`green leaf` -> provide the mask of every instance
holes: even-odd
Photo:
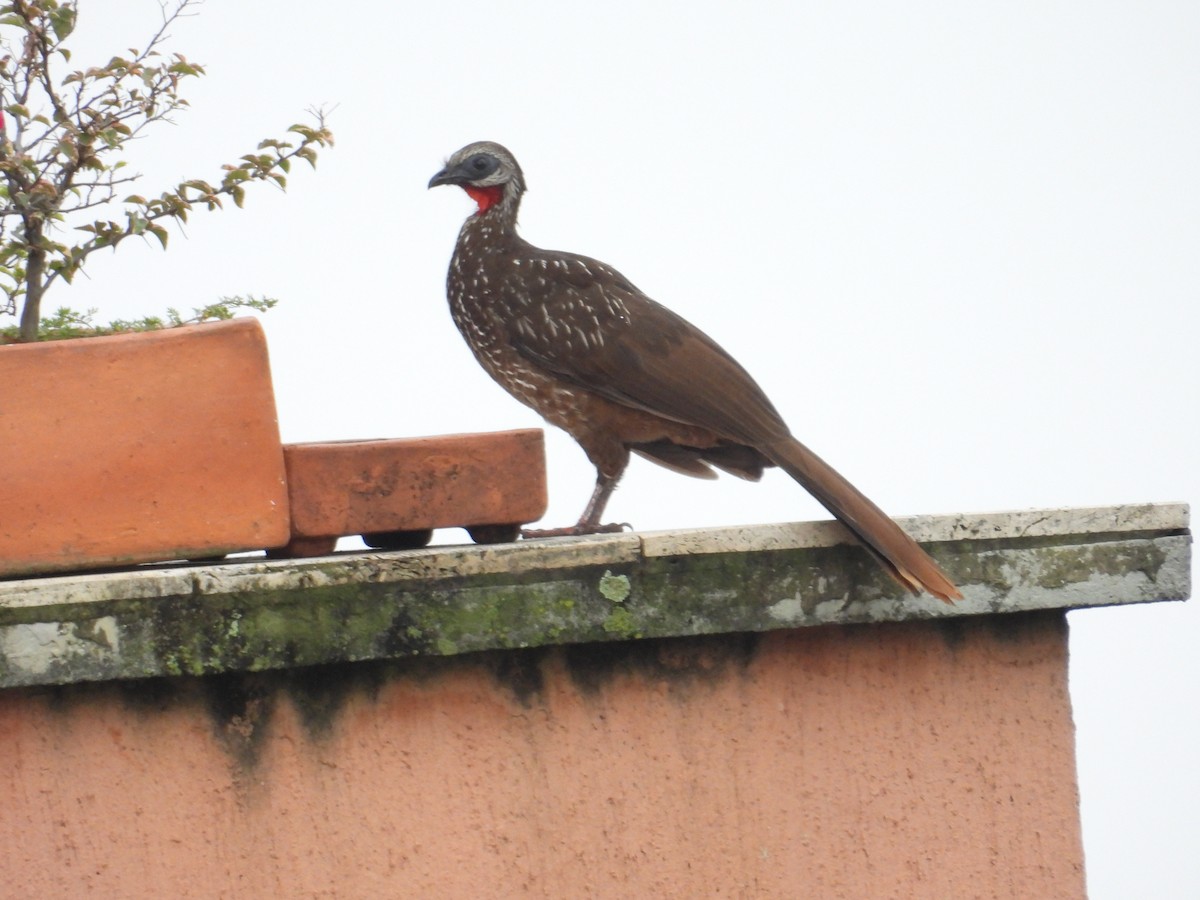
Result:
[[[166,228],[155,223],[150,223],[147,227],[148,231],[158,238],[164,250],[167,249],[169,233],[167,232]]]
[[[203,66],[191,63],[181,54],[176,53],[174,62],[166,70],[173,74],[191,76],[200,76],[206,74]]]
[[[58,142],[55,149],[57,153],[65,157],[73,163],[78,161],[79,157],[79,150],[69,138],[64,138]]]
[[[76,12],[73,7],[64,5],[50,13],[49,18],[57,40],[62,41],[71,34],[75,27],[76,17]]]

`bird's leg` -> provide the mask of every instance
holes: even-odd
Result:
[[[580,533],[620,532],[624,526],[620,524],[601,525],[599,521],[619,481],[620,475],[614,476],[608,476],[598,470],[596,485],[587,505],[579,521],[575,527]]]
[[[596,485],[592,495],[579,521],[573,526],[551,529],[522,529],[521,536],[525,539],[531,539],[561,536],[571,536],[601,533],[619,533],[627,526],[619,523],[600,524],[600,519],[608,502],[620,479],[620,475],[608,476],[598,469]]]

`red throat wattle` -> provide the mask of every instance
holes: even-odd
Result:
[[[466,192],[478,205],[478,214],[482,214],[501,200],[503,193],[503,185],[497,185],[479,187],[464,183],[463,188]]]

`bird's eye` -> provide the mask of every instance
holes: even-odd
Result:
[[[488,154],[481,153],[473,156],[466,163],[468,169],[477,177],[484,177],[494,172],[499,166],[499,161],[494,157]]]

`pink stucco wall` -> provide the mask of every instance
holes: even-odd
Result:
[[[0,895],[28,897],[1015,897],[1081,897],[1084,891],[1063,615],[1049,613],[931,623],[809,629],[765,635],[632,643],[255,675],[0,692]]]

